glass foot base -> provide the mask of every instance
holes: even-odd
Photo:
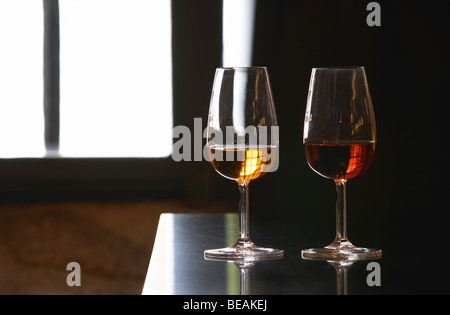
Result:
[[[347,260],[350,261],[359,260],[380,259],[382,255],[382,251],[380,249],[366,248],[354,246],[354,245],[347,241],[345,242],[337,243],[333,243],[323,248],[314,248],[310,249],[302,250],[301,254],[304,259],[318,260],[335,261]]]
[[[284,250],[268,248],[260,247],[252,243],[236,243],[235,245],[225,248],[205,250],[204,253],[204,257],[208,259],[212,259],[216,260],[220,259],[227,260],[256,260],[268,258],[274,258],[283,257],[284,253]]]

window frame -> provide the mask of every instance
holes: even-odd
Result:
[[[0,200],[5,201],[65,198],[125,198],[129,197],[150,198],[183,198],[194,199],[208,182],[210,165],[204,161],[196,162],[175,162],[171,157],[157,158],[128,158],[124,157],[98,158],[58,157],[59,126],[59,0],[43,0],[44,18],[44,87],[45,141],[48,154],[44,157],[0,159]],[[194,117],[201,117],[205,125],[212,81],[215,68],[221,66],[222,50],[222,38],[216,34],[222,34],[222,1],[199,0],[195,8],[182,0],[171,0],[172,20],[172,40],[173,80],[173,126],[184,125],[193,130]],[[192,76],[199,79],[193,81]],[[204,8],[198,11],[198,6]]]

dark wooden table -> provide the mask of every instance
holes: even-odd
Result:
[[[244,264],[222,261],[211,261],[204,259],[204,249],[223,247],[234,243],[238,234],[238,215],[233,214],[161,214],[156,239],[142,294],[181,295],[232,295],[243,294],[258,295],[351,294],[449,294],[449,289],[446,285],[448,277],[446,260],[425,253],[419,255],[403,252],[399,249],[383,248],[383,257],[379,260],[357,261],[348,265],[339,265],[324,261],[313,261],[301,259],[301,250],[319,238],[313,231],[295,228],[296,224],[287,224],[280,219],[252,219],[250,232],[252,239],[257,245],[284,249],[285,253],[282,259],[262,261],[252,264]]]

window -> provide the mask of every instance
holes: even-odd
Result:
[[[60,108],[60,152],[61,156],[82,157],[160,157],[170,155],[172,142],[172,79],[170,1],[126,0],[85,0],[69,1],[60,1],[60,91],[61,95]]]
[[[252,49],[253,43],[254,21],[256,2],[255,0],[223,0],[223,67],[235,66],[252,66]]]
[[[170,0],[149,1],[145,0],[71,0],[45,1],[58,9],[53,18],[59,19],[58,32],[59,67],[50,71],[59,71],[59,101],[56,105],[59,114],[58,139],[59,154],[63,157],[162,157],[170,155],[172,142],[172,92],[171,21]],[[0,38],[2,45],[0,64],[0,157],[45,157],[43,93],[43,68],[49,66],[43,63],[44,13],[43,2],[34,0],[0,1]],[[56,38],[45,38],[51,42]]]
[[[0,0],[0,39],[4,48],[0,53],[0,129],[0,199],[48,198],[70,196],[77,198],[105,196],[131,196],[182,197],[193,201],[203,198],[211,169],[208,164],[175,162],[171,157],[173,124],[189,126],[196,117],[202,117],[205,124],[215,66],[250,66],[255,0],[226,0],[220,1],[200,0],[194,5],[183,0]],[[17,37],[25,47],[18,49]]]
[[[53,130],[58,156],[65,157],[164,157],[170,155],[172,142],[172,65],[171,42],[171,0],[152,1],[144,0],[42,0],[24,0],[10,1],[0,0],[0,39],[3,47],[0,62],[0,157],[46,157],[45,122],[43,103],[44,93],[43,68],[49,68],[43,61],[44,40],[56,42],[52,58],[59,66],[46,71],[58,72],[56,79],[59,84],[55,104],[57,117],[47,123]],[[223,0],[223,66],[251,66],[253,27],[255,0]],[[44,37],[44,10],[57,22],[47,27],[57,28],[50,36]]]
[[[43,63],[43,21],[42,2],[33,0],[24,0],[10,1],[0,0],[0,41],[1,45],[0,56],[0,158],[11,158],[27,156],[32,157],[41,157],[45,155],[44,137],[43,94],[43,77],[42,73]]]

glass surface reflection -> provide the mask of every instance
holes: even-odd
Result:
[[[350,267],[356,262],[366,261],[368,262],[374,260],[369,258],[366,259],[352,260],[351,259],[343,260],[339,258],[333,259],[327,259],[307,258],[303,257],[303,259],[313,261],[326,261],[334,267],[336,274],[336,295],[348,295],[348,285],[347,287],[348,280],[348,275]]]
[[[335,269],[336,273],[336,277],[337,295],[346,295],[348,294],[347,289],[347,281],[348,271],[351,266],[354,262],[344,261],[330,261],[329,263],[333,265]]]
[[[233,294],[248,295],[252,294],[250,282],[251,282],[250,273],[251,269],[255,266],[255,264],[262,261],[273,260],[278,260],[284,257],[263,257],[252,259],[234,259],[226,260],[219,258],[216,259],[212,258],[205,257],[205,260],[210,261],[219,262],[223,262],[225,261],[229,263],[234,264],[239,272],[239,290],[234,287],[228,288],[228,294]],[[227,269],[227,280],[230,276],[234,277],[233,271]],[[228,284],[237,284],[237,282],[233,281],[235,279],[229,279]]]

